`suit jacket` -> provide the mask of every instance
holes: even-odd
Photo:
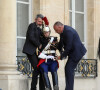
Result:
[[[40,41],[39,41],[41,33],[42,33],[40,28],[38,27],[37,26],[35,22],[33,23],[31,23],[28,28],[26,35],[26,39],[23,49],[23,53],[29,54],[32,55],[35,53],[36,49],[40,44]]]
[[[75,61],[79,61],[85,54],[86,53],[86,49],[82,43],[77,32],[71,27],[66,25],[64,25],[64,28],[63,33],[60,34],[60,41],[58,47],[59,51],[63,50],[61,49],[64,48],[64,50],[61,54],[61,59],[66,58],[68,55],[70,59],[71,58]]]

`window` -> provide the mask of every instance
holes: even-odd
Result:
[[[26,36],[26,32],[29,24],[32,20],[32,18],[31,14],[32,16],[31,12],[32,8],[31,10],[31,2],[32,4],[31,0],[17,0],[17,56],[24,56],[24,54],[22,52],[23,46],[25,42]]]
[[[85,7],[86,3],[86,0],[69,0],[69,14],[70,20],[69,18],[70,22],[69,20],[71,26],[74,28],[75,28],[75,29],[78,33],[82,42],[86,45],[86,5]]]

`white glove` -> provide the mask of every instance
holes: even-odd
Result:
[[[54,56],[49,56],[51,55],[48,56],[43,53],[42,53],[37,57],[39,58],[46,59],[45,62],[47,62],[47,59],[51,59],[55,60]]]
[[[45,53],[39,53],[41,54],[37,57],[44,59],[46,59],[47,55],[43,54]]]
[[[54,56],[46,56],[47,59],[53,59],[54,61]]]

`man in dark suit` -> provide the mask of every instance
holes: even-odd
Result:
[[[26,35],[26,39],[23,49],[23,54],[24,52],[27,56],[31,64],[34,69],[32,79],[31,86],[31,90],[37,90],[36,86],[37,84],[37,79],[40,72],[39,71],[37,67],[38,61],[38,57],[36,53],[36,51],[37,47],[41,47],[41,45],[39,39],[41,35],[42,32],[40,28],[42,25],[43,21],[42,18],[43,20],[43,15],[39,14],[36,16],[35,22],[30,24],[27,31]],[[44,86],[43,81],[41,75],[40,76],[40,84],[39,82],[40,87],[39,85],[40,90],[44,90]]]
[[[64,25],[60,22],[56,22],[54,25],[54,29],[59,35],[60,33],[60,41],[58,47],[59,50],[61,54],[58,58],[58,60],[62,59],[61,60],[66,58],[68,55],[68,60],[65,66],[65,76],[66,86],[65,90],[73,90],[74,80],[74,70],[76,67],[81,58],[85,55],[86,51],[86,50],[80,39],[78,34],[72,27],[65,25]],[[62,48],[64,48],[64,51],[62,51]]]

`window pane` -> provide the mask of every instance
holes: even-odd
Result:
[[[72,26],[72,12],[69,12],[70,16],[69,14],[70,23],[70,26]]]
[[[19,1],[29,2],[29,0],[16,0]]]
[[[69,0],[69,10],[72,10],[72,0]]]
[[[27,28],[29,23],[29,5],[25,4],[22,4],[18,3],[17,6],[17,36],[21,36],[25,37],[26,35]]]
[[[84,12],[84,0],[75,0],[75,11],[77,11]]]
[[[76,12],[75,17],[75,27],[79,35],[82,42],[84,42],[84,15],[82,14],[77,14]]]
[[[26,55],[22,53],[23,46],[25,42],[25,39],[19,39],[18,37],[17,42],[17,56],[24,56]]]

